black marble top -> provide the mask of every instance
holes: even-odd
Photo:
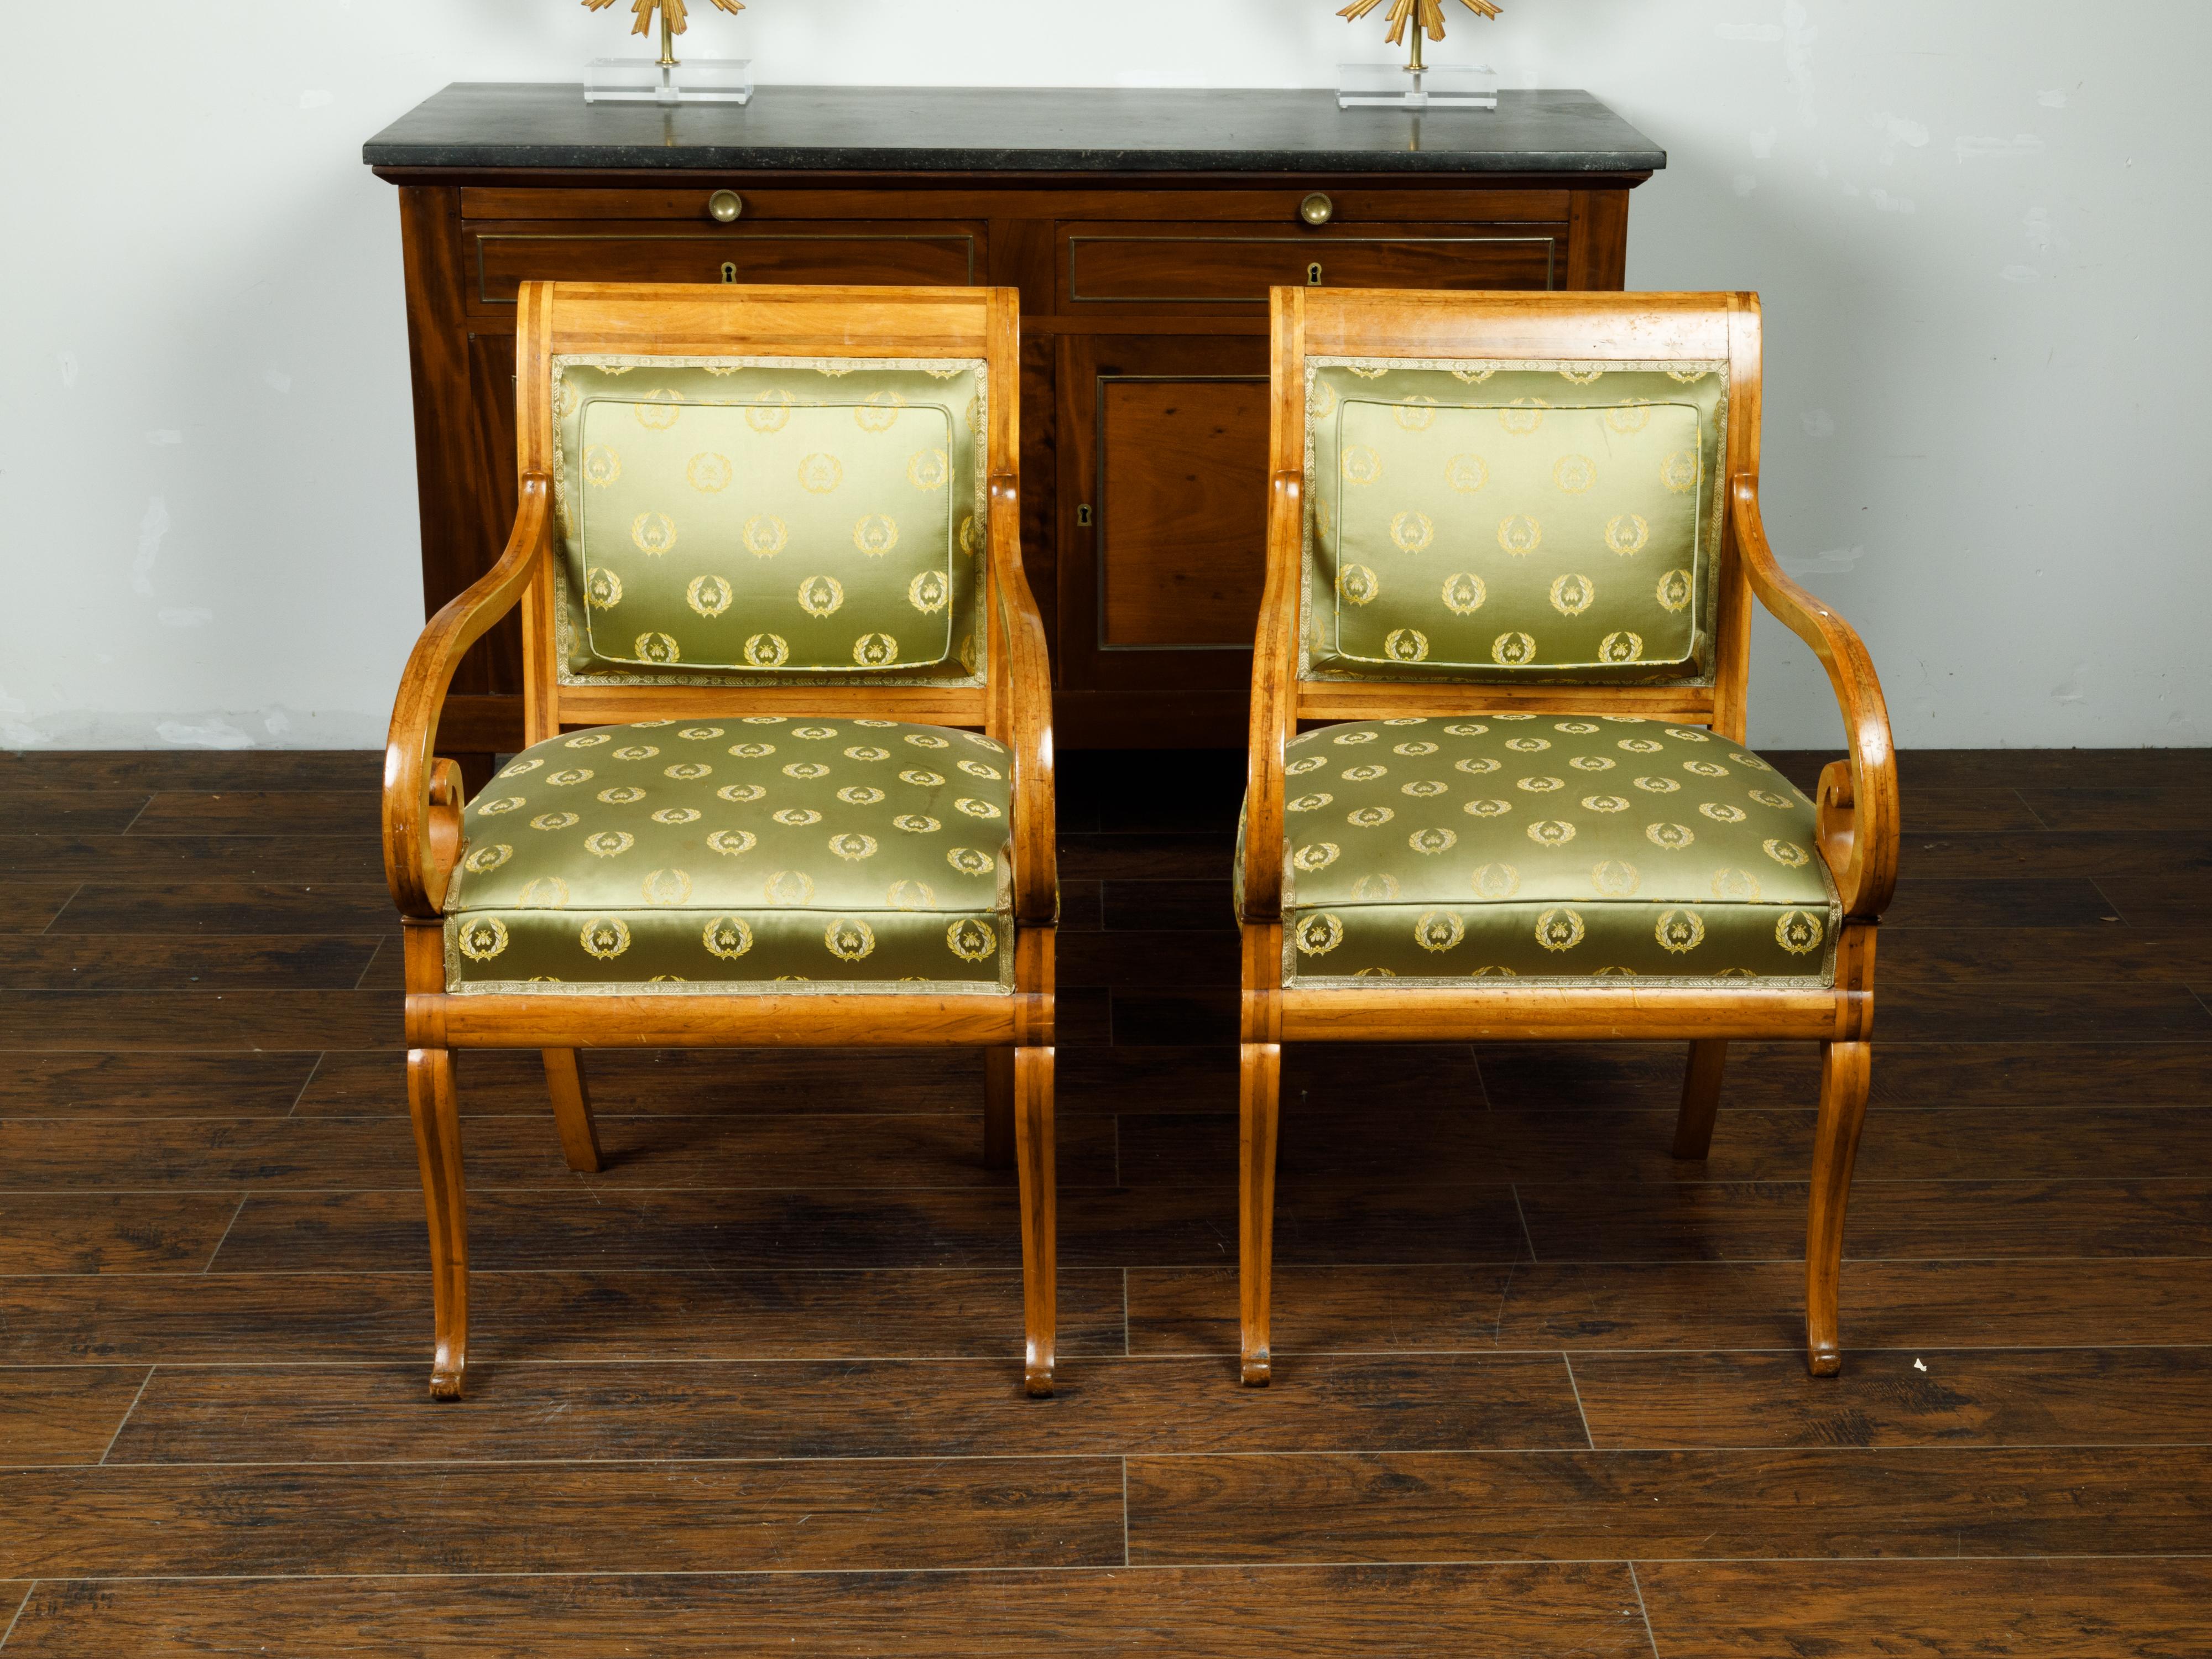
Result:
[[[436,94],[363,145],[364,161],[379,167],[923,171],[1054,173],[1643,173],[1665,167],[1666,153],[1586,91],[1502,91],[1496,111],[1339,110],[1334,92],[763,86],[745,106],[585,103],[579,84],[456,83]]]

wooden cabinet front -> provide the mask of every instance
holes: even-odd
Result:
[[[513,326],[517,285],[529,278],[685,282],[1005,284],[1022,294],[1024,550],[1054,647],[1058,740],[1067,747],[1242,744],[1251,639],[1264,575],[1267,289],[1273,284],[1415,288],[1620,288],[1629,189],[1642,175],[1469,181],[1457,176],[1232,179],[1167,175],[1036,181],[1011,175],[613,175],[574,170],[455,178],[398,170],[405,237],[427,601],[434,610],[491,565],[514,503]],[[464,668],[447,714],[453,750],[513,748],[520,741],[520,649],[511,624],[487,637]],[[714,217],[714,192],[737,191],[743,207],[733,222]],[[1311,225],[1299,210],[1316,191],[1328,202],[1325,223]]]

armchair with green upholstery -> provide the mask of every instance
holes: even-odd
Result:
[[[1049,705],[1042,627],[1023,574],[1018,544],[1017,300],[1012,291],[524,284],[518,338],[519,517],[498,565],[429,623],[409,664],[393,716],[384,794],[386,871],[405,926],[410,1093],[429,1219],[436,1304],[433,1395],[459,1397],[466,1356],[466,1218],[452,1050],[476,1046],[540,1048],[568,1162],[588,1171],[601,1161],[580,1056],[590,1046],[965,1045],[988,1048],[984,1159],[1018,1166],[1028,1392],[1049,1394],[1054,1361],[1053,943],[1057,914]],[[434,757],[439,714],[462,653],[519,602],[524,630],[526,745],[465,804],[457,768]]]
[[[1281,1043],[1297,1040],[1688,1040],[1675,1156],[1706,1156],[1729,1038],[1818,1040],[1825,1054],[1808,1216],[1807,1353],[1815,1374],[1840,1368],[1836,1308],[1844,1206],[1868,1091],[1875,926],[1893,890],[1899,830],[1887,710],[1863,644],[1840,617],[1779,572],[1758,516],[1759,319],[1756,297],[1740,295],[1515,295],[1275,289],[1273,301],[1273,486],[1267,587],[1255,652],[1250,775],[1234,880],[1243,945],[1241,1249],[1243,1380],[1267,1381],[1273,1174]],[[1849,749],[1809,800],[1744,742],[1751,599],[1755,597],[1814,647],[1838,696]]]

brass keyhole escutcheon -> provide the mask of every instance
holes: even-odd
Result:
[[[1092,510],[1090,504],[1078,504],[1075,512],[1075,520],[1078,527],[1089,527],[1092,520]]]
[[[708,216],[716,222],[726,224],[735,222],[741,215],[744,204],[742,198],[737,192],[726,189],[714,191],[708,198],[707,203]]]
[[[733,262],[725,261],[720,267],[720,280],[726,284],[735,284],[738,280],[737,268]]]
[[[1305,196],[1300,203],[1298,210],[1301,220],[1308,225],[1318,228],[1329,222],[1333,217],[1334,204],[1330,196],[1316,191]]]
[[[1322,286],[1323,282],[1322,267],[1319,261],[1308,264],[1306,274],[1308,286]]]

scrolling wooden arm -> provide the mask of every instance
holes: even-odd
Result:
[[[1271,477],[1267,580],[1255,640],[1243,854],[1243,921],[1261,923],[1279,920],[1281,909],[1285,744],[1295,732],[1297,594],[1302,535],[1302,477],[1295,471],[1278,471]]]
[[[1732,487],[1734,526],[1753,588],[1763,604],[1811,647],[1826,670],[1841,708],[1849,744],[1849,757],[1824,768],[1817,794],[1817,822],[1822,852],[1834,874],[1846,916],[1862,920],[1877,919],[1893,896],[1898,861],[1900,821],[1894,751],[1886,706],[1873,665],[1861,639],[1844,619],[1786,575],[1778,567],[1762,527],[1756,475],[1738,475]]]
[[[404,673],[388,736],[384,781],[383,843],[387,882],[402,915],[425,921],[437,919],[461,838],[462,781],[457,765],[434,756],[438,725],[451,680],[464,654],[521,596],[550,539],[550,479],[533,471],[522,477],[518,514],[506,548],[495,567],[441,610],[420,635]]]
[[[1013,757],[1012,846],[1014,913],[1018,922],[1042,926],[1056,922],[1058,908],[1050,676],[1042,624],[1024,571],[1020,550],[1018,485],[1013,475],[1000,473],[989,480],[989,540],[1000,641],[1006,654],[1006,672],[998,678],[996,723]]]

